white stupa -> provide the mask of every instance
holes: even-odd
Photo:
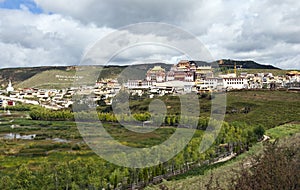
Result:
[[[9,83],[7,88],[6,89],[7,93],[15,91],[14,90],[14,89],[12,85],[11,80],[9,80]]]

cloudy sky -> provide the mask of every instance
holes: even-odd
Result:
[[[204,45],[214,59],[228,58],[242,60],[253,60],[263,64],[271,64],[284,69],[300,69],[300,1],[290,0],[252,0],[248,1],[230,0],[216,0],[212,1],[190,0],[94,0],[0,0],[0,68],[9,67],[51,65],[75,65],[79,63],[83,54],[96,40],[100,39],[126,25],[142,22],[161,22],[174,25],[196,36]],[[156,59],[163,59],[163,50],[152,48],[145,50]],[[150,57],[140,50],[134,51],[130,50],[123,55],[140,57],[144,57],[146,61]],[[166,55],[171,62],[180,58],[175,53]]]

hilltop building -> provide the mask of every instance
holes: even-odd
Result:
[[[147,71],[146,77],[146,81],[156,82],[158,83],[170,81],[194,82],[195,82],[196,78],[197,80],[214,77],[213,76],[212,66],[201,66],[197,67],[194,63],[190,63],[189,61],[183,60],[178,63],[173,65],[170,70],[170,71],[166,72],[165,69],[161,68],[161,66],[155,66]]]
[[[190,64],[190,62],[188,61],[182,60],[184,61],[180,61],[179,63],[172,66],[169,72],[167,72],[167,76],[166,81],[175,81],[173,80],[179,81],[183,81],[190,82],[194,81],[195,77],[196,68],[195,64]]]
[[[202,81],[208,78],[212,78],[214,77],[213,74],[212,67],[210,66],[199,66],[198,68],[197,66],[196,73],[196,77],[195,81],[197,85],[198,84],[202,83]]]
[[[146,79],[148,81],[163,82],[165,81],[165,69],[164,69],[160,66],[154,66],[153,68],[148,70],[146,76],[147,74]]]

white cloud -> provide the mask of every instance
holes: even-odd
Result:
[[[58,1],[44,0],[35,0],[36,3],[46,11],[59,13],[65,15],[69,15],[85,23],[95,23],[101,26],[103,25],[118,28],[130,24],[138,22],[164,22],[177,24],[184,20],[188,15],[194,11],[197,7],[199,0],[191,0],[187,2],[180,0],[142,0],[84,0],[86,1],[78,0],[62,0]]]
[[[251,59],[266,64],[272,64],[281,68],[300,68],[300,62],[295,60],[295,57],[300,54],[299,44],[300,46],[300,19],[299,21],[300,2],[292,3],[284,1],[253,1],[246,3],[237,3],[237,5],[232,7],[220,6],[229,9],[233,12],[228,15],[224,15],[225,21],[217,22],[213,23],[207,30],[205,34],[200,35],[199,39],[202,39],[216,59],[226,58],[237,59]]]
[[[114,30],[105,27],[99,28],[93,25],[84,25],[77,21],[69,17],[65,17],[57,14],[49,15],[42,14],[38,15],[31,14],[30,12],[18,10],[6,10],[0,9],[1,24],[0,37],[0,63],[1,67],[18,66],[56,65],[70,65],[79,64],[82,53],[89,44],[101,37],[109,33]]]
[[[114,63],[118,62],[121,64],[129,64],[132,62],[140,62],[144,59],[146,63],[150,60],[174,60],[174,58],[181,56],[188,56],[194,60],[198,60],[213,61],[210,54],[194,36],[180,29],[166,24],[150,23],[140,23],[142,24],[133,25],[116,31],[105,38],[99,41],[85,54],[85,58],[90,61],[86,62],[90,65],[92,60],[96,64],[105,64],[107,60],[114,56]]]
[[[1,66],[7,66],[53,64],[67,65],[79,63],[82,52],[90,43],[121,26],[138,22],[150,21],[163,22],[173,24],[197,36],[211,52],[215,59],[227,58],[236,59],[251,59],[262,63],[271,64],[284,68],[300,68],[299,62],[297,62],[300,52],[299,46],[300,42],[300,1],[262,0],[264,1],[255,0],[244,2],[233,0],[200,1],[196,0],[185,1],[149,0],[142,1],[138,0],[113,0],[109,1],[99,0],[62,0],[58,1],[46,0],[34,0],[46,13],[50,12],[55,14],[32,14],[26,10],[20,10],[16,11],[0,9],[0,51]],[[39,52],[44,58],[35,58],[35,62],[30,62],[26,55],[34,56],[31,52]],[[159,59],[163,53],[156,53],[151,56]],[[137,56],[142,56],[142,52],[136,51]],[[176,60],[176,55],[169,60]],[[188,40],[183,44],[188,45]],[[19,56],[18,60],[13,56]]]

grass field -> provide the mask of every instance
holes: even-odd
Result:
[[[227,97],[227,111],[232,107],[236,109],[241,109],[246,103],[250,108],[250,112],[247,114],[226,114],[225,120],[229,122],[238,121],[244,122],[253,125],[261,125],[268,129],[277,126],[287,123],[295,121],[299,121],[300,115],[300,93],[292,93],[284,91],[246,91],[241,93],[239,92],[230,92]]]
[[[275,76],[279,76],[286,75],[287,72],[289,72],[289,70],[285,70],[273,69],[237,69],[237,74],[239,74],[243,72],[245,72],[249,74],[264,73],[271,73]]]
[[[16,88],[34,88],[32,87],[39,88],[47,88],[51,89],[58,88],[58,89],[70,87],[73,82],[66,78],[61,78],[55,77],[58,75],[67,77],[71,77],[75,75],[75,71],[74,70],[70,71],[54,70],[50,70],[48,71],[44,71],[35,75],[32,77],[16,85]]]
[[[56,89],[60,89],[67,88],[73,86],[74,80],[72,79],[75,75],[82,76],[79,82],[86,82],[91,83],[90,78],[84,76],[94,76],[95,81],[97,78],[102,79],[111,79],[118,78],[119,81],[126,81],[129,79],[144,79],[145,74],[147,70],[132,68],[125,70],[124,67],[109,67],[91,66],[84,70],[71,70],[67,71],[54,69],[40,72],[31,77],[26,80],[19,83],[14,86],[17,88],[35,88]],[[61,77],[57,77],[58,74]],[[92,82],[94,83],[94,79]]]
[[[290,136],[294,135],[296,133],[300,133],[300,125],[299,123],[297,124],[287,124],[273,128],[270,129],[266,131],[266,135],[271,137],[272,139],[276,139]]]
[[[242,122],[246,123],[250,125],[262,125],[267,129],[284,124],[295,121],[299,121],[300,115],[300,93],[296,93],[284,91],[273,91],[266,90],[262,91],[233,91],[227,93],[227,108],[225,119],[225,121],[230,122]],[[165,96],[161,97],[157,97],[161,100],[166,104],[167,112],[174,115],[180,115],[180,101],[178,97],[174,96]],[[131,100],[130,105],[131,111],[137,113],[148,111],[148,105],[153,100],[149,99],[143,99],[141,100]],[[199,99],[200,111],[201,116],[209,117],[211,113],[210,114],[211,100],[207,97]],[[250,111],[247,113],[244,112],[245,108],[249,108]]]

